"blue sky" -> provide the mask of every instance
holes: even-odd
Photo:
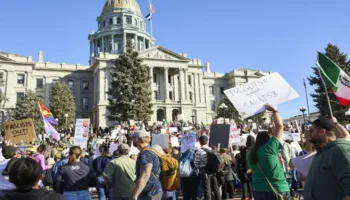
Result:
[[[316,58],[316,50],[323,50],[327,43],[338,45],[343,52],[350,52],[350,37],[349,14],[350,0],[310,0],[306,1],[298,0],[294,1],[272,0],[248,0],[244,1],[232,0],[152,0],[156,10],[153,22],[153,29],[157,44],[174,51],[187,53],[188,57],[200,59],[204,62],[210,62],[212,71],[227,72],[240,67],[278,72],[297,90],[301,97],[297,99],[279,106],[282,116],[287,117],[300,114],[299,107],[306,104],[302,79],[312,73],[311,68]],[[36,61],[39,49],[45,52],[44,59],[50,62],[58,62],[88,64],[89,50],[88,34],[97,29],[96,17],[101,13],[105,0],[34,0],[8,1],[2,0],[0,11],[0,50],[25,55],[32,55]],[[138,0],[144,15],[148,15],[148,0]],[[313,92],[313,88],[309,87],[309,92]],[[312,105],[311,111],[316,111]]]

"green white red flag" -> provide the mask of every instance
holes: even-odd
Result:
[[[320,74],[326,87],[332,91],[337,98],[341,105],[346,106],[350,106],[350,79],[349,77],[338,65],[325,55],[319,52],[318,53],[318,59],[317,64],[319,67]]]

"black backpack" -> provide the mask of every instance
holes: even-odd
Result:
[[[206,152],[207,156],[207,166],[205,168],[205,172],[208,174],[213,174],[222,170],[224,162],[219,153],[215,152],[214,151],[203,148],[202,149]]]
[[[49,169],[47,169],[44,174],[44,179],[43,177],[42,182],[44,186],[48,186],[53,187],[53,182],[52,171],[53,169],[51,168]]]

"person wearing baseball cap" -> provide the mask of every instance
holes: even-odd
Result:
[[[163,193],[162,186],[160,182],[158,177],[160,176],[161,170],[160,161],[158,157],[150,150],[145,150],[146,148],[150,148],[151,134],[143,129],[141,130],[136,130],[132,137],[132,141],[134,146],[140,150],[138,158],[136,162],[136,183],[135,188],[132,194],[132,200],[141,199],[148,199],[157,200],[162,198]]]
[[[350,200],[350,141],[346,138],[337,138],[335,133],[336,129],[343,137],[347,137],[350,135],[343,126],[339,124],[335,118],[331,119],[327,118],[320,118],[313,121],[308,134],[309,134],[310,140],[317,150],[316,154],[315,154],[306,179],[306,183],[304,189],[304,200],[310,200],[314,199],[321,200],[327,200],[331,199],[338,200]],[[321,183],[328,183],[326,184],[319,184]]]
[[[135,169],[136,161],[130,158],[128,154],[130,150],[130,145],[123,143],[118,146],[118,150],[120,157],[110,161],[104,170],[103,175],[104,182],[109,190],[109,195],[111,199],[129,199],[132,195],[134,187],[134,182],[136,177],[135,174],[136,173]]]

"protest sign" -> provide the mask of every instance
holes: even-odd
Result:
[[[169,133],[173,133],[178,132],[178,128],[176,127],[169,127]]]
[[[170,137],[166,134],[152,134],[152,146],[154,145],[158,145],[164,149],[164,148],[168,148],[169,146],[168,142],[169,138]]]
[[[240,140],[239,136],[241,131],[241,130],[236,128],[238,127],[234,124],[231,124],[230,129],[229,140],[229,144],[231,144],[238,143]]]
[[[305,176],[307,176],[314,156],[315,156],[316,152],[311,153],[306,155],[296,157],[292,159],[292,161],[295,167],[298,172]]]
[[[176,137],[171,137],[170,140],[172,147],[179,147],[180,146],[179,141],[180,140]]]
[[[283,103],[296,98],[299,96],[295,90],[283,79],[279,73],[272,73],[272,74],[262,77],[254,81],[249,82],[239,86],[223,91],[234,106],[237,110],[242,118],[247,118],[255,114],[265,111],[265,105],[268,103],[276,106]]]
[[[189,149],[195,150],[195,146],[197,138],[197,134],[195,133],[185,133],[187,134],[183,134],[180,140],[181,140],[181,152],[183,153],[187,151]]]
[[[229,140],[228,140],[230,132],[231,125],[229,124],[212,124],[210,128],[210,132],[209,145],[210,147],[214,146],[218,146],[218,144],[220,144],[220,148],[228,148],[229,146]]]
[[[4,122],[4,128],[6,139],[11,141],[14,144],[18,144],[22,142],[28,143],[33,141],[36,139],[36,135],[34,125],[32,119],[22,119],[24,120],[19,120]]]
[[[74,144],[75,146],[79,146],[83,149],[87,149],[87,140],[88,142],[89,133],[90,119],[77,119],[76,122],[74,140]]]
[[[299,141],[297,142],[301,141],[301,134],[299,133],[292,133],[292,137],[293,141]]]
[[[112,154],[113,154],[114,151],[118,150],[118,148],[119,144],[115,143],[114,144],[110,144],[109,149],[109,153]]]
[[[137,155],[138,155],[140,151],[135,147],[134,148],[133,143],[131,143],[131,145],[130,150],[128,156],[129,154],[129,156],[134,154]]]

